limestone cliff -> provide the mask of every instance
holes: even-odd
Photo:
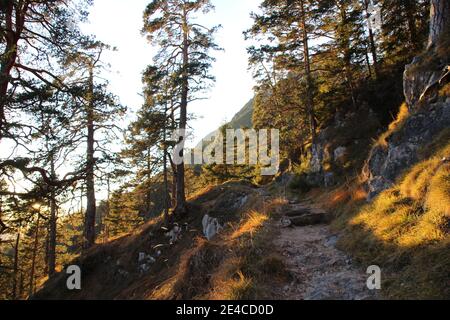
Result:
[[[421,56],[415,58],[411,64],[407,66],[404,75],[404,93],[409,115],[402,120],[395,129],[388,133],[384,138],[384,143],[377,143],[372,150],[365,169],[365,173],[368,179],[369,200],[391,186],[405,169],[418,162],[417,152],[432,141],[442,130],[450,127],[450,93],[449,89],[450,59],[449,21],[443,17],[448,17],[450,13],[450,3],[446,1],[432,1],[431,18],[431,30],[428,48]]]

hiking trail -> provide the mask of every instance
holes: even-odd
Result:
[[[364,268],[358,266],[345,254],[336,247],[339,238],[338,234],[333,234],[326,222],[326,212],[305,201],[298,203],[291,201],[288,210],[284,211],[282,221],[277,223],[276,227],[281,229],[278,235],[274,240],[274,246],[276,250],[283,258],[291,282],[276,290],[282,300],[370,300],[377,299],[377,293],[367,288],[367,280],[369,276]]]

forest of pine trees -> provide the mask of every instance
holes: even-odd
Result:
[[[143,13],[142,34],[157,51],[142,74],[144,104],[140,106],[135,119],[123,127],[127,110],[109,90],[108,82],[100,74],[109,67],[103,60],[104,53],[115,49],[80,31],[80,25],[87,19],[92,1],[58,0],[0,0],[0,299],[24,299],[34,294],[44,280],[59,271],[74,258],[95,246],[131,232],[153,217],[163,215],[168,225],[177,216],[190,215],[187,197],[204,187],[238,178],[261,183],[257,168],[222,165],[192,167],[176,163],[174,152],[175,144],[184,143],[191,118],[189,106],[214,85],[215,76],[211,71],[215,52],[221,49],[215,38],[220,25],[200,25],[194,17],[206,15],[214,8],[210,0],[150,0]],[[403,100],[402,79],[405,65],[426,48],[429,28],[430,0],[405,1],[387,0],[261,0],[260,10],[252,14],[253,25],[241,35],[249,40],[248,52],[250,68],[256,81],[253,120],[254,128],[280,128],[282,158],[298,166],[311,149],[321,128],[340,115],[369,107],[383,125],[387,126]],[[99,193],[108,195],[100,201]]]

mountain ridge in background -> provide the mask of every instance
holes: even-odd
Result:
[[[249,100],[239,112],[235,114],[231,121],[226,124],[227,127],[234,129],[244,129],[253,127],[253,120],[254,102],[254,98]],[[216,136],[218,131],[220,127],[206,136],[197,144],[198,148],[203,141],[203,147],[208,146],[212,142],[212,138]]]

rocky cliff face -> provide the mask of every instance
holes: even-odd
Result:
[[[382,145],[378,144],[372,150],[365,169],[368,180],[369,201],[381,192],[392,186],[403,171],[418,161],[417,152],[430,142],[443,130],[450,127],[450,98],[446,89],[449,84],[450,57],[437,54],[435,49],[431,49],[420,57],[414,59],[413,63],[407,66],[404,75],[404,92],[410,115],[404,121],[395,131],[389,134],[385,140],[386,144]]]
[[[417,152],[432,141],[443,129],[450,127],[450,102],[447,97],[447,101],[441,101],[427,105],[419,111],[411,115],[405,122],[400,129],[386,139],[387,145],[378,145],[373,148],[367,164],[366,173],[368,177],[369,200],[372,199],[381,192],[391,187],[404,170],[415,164],[418,160]]]
[[[343,116],[338,115],[329,126],[321,130],[311,151],[311,157],[309,165],[309,171],[306,178],[308,183],[313,186],[320,186],[329,187],[334,185],[339,182],[340,177],[347,175],[349,170],[361,167],[367,153],[372,140],[376,136],[378,131],[381,126],[374,112],[367,106],[363,105],[358,111],[349,113]]]

